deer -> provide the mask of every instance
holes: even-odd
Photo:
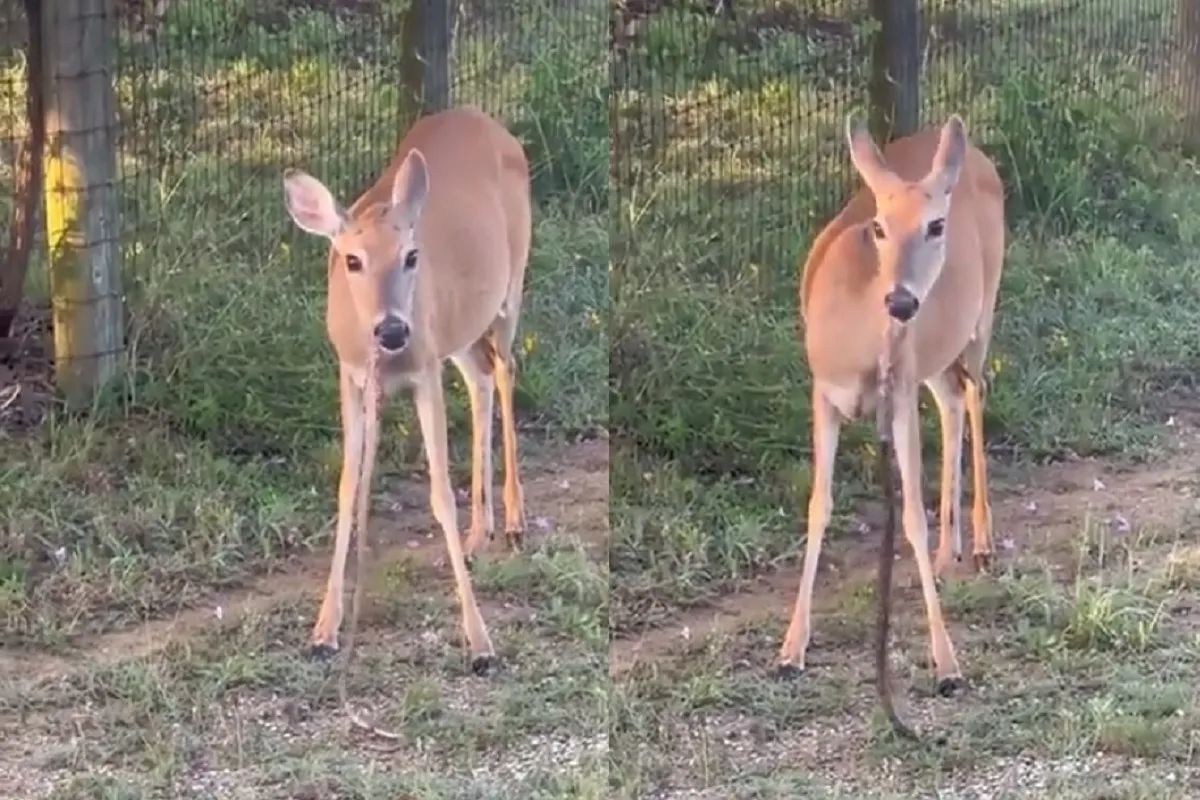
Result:
[[[519,474],[514,402],[515,365],[513,347],[520,318],[524,279],[532,238],[530,168],[522,145],[502,124],[474,106],[461,106],[425,115],[410,128],[379,178],[346,211],[322,182],[299,169],[289,168],[282,175],[286,210],[300,230],[328,239],[326,330],[338,365],[342,461],[337,493],[336,533],[331,569],[311,638],[312,655],[326,659],[337,653],[345,569],[354,518],[352,508],[362,482],[369,491],[378,427],[364,413],[364,391],[374,375],[385,397],[407,387],[412,393],[427,463],[431,512],[444,535],[474,673],[484,675],[498,662],[475,596],[466,560],[494,536],[492,457],[494,400],[499,395],[503,442],[505,535],[511,550],[519,550],[525,525],[524,499]],[[471,528],[464,544],[460,539],[455,498],[449,474],[446,409],[442,375],[446,361],[454,363],[467,388],[472,426]]]
[[[939,129],[930,127],[891,142],[881,154],[866,128],[850,114],[844,127],[851,163],[864,184],[815,238],[803,266],[798,303],[806,358],[811,372],[812,470],[803,571],[791,619],[777,659],[778,672],[786,676],[803,672],[811,631],[811,602],[823,539],[831,517],[833,476],[841,425],[875,409],[881,398],[877,365],[890,358],[890,431],[900,478],[902,527],[915,559],[927,616],[936,694],[949,697],[966,687],[941,610],[937,581],[962,556],[961,497],[964,412],[970,427],[973,487],[973,558],[978,569],[986,569],[993,550],[983,420],[986,389],[985,373],[1005,250],[1004,188],[994,163],[968,140],[963,120],[955,114]],[[942,458],[938,549],[931,560],[923,497],[918,395],[921,384],[930,391],[939,413]],[[881,654],[886,644],[885,596],[881,596]]]

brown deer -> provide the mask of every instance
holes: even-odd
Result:
[[[335,652],[342,615],[343,583],[353,518],[352,508],[360,480],[369,488],[375,447],[368,441],[366,459],[360,454],[377,426],[364,419],[363,396],[369,363],[378,363],[378,382],[386,395],[403,386],[412,390],[428,464],[431,509],[444,534],[475,673],[486,673],[494,660],[494,650],[476,601],[465,559],[493,536],[492,465],[491,455],[495,393],[500,399],[503,438],[505,530],[510,546],[519,546],[525,524],[513,405],[514,362],[512,350],[521,310],[524,277],[531,241],[530,171],[522,146],[501,124],[474,107],[460,107],[425,116],[411,128],[385,172],[346,212],[320,181],[296,169],[284,172],[285,207],[299,228],[330,240],[326,325],[338,361],[343,454],[333,561],[322,605],[310,638],[315,654],[326,657]],[[453,361],[468,388],[473,428],[471,530],[464,546],[460,541],[455,501],[448,469],[447,423],[442,376],[445,360]]]
[[[914,553],[927,612],[938,694],[950,695],[964,684],[942,614],[935,578],[961,557],[961,467],[964,409],[970,423],[973,482],[973,554],[977,567],[986,567],[993,550],[983,434],[984,374],[1005,250],[1004,189],[993,162],[969,142],[961,119],[953,115],[940,131],[930,128],[892,142],[882,156],[864,127],[848,117],[846,131],[852,163],[865,185],[816,237],[804,266],[799,300],[807,358],[812,374],[813,467],[804,568],[792,617],[778,657],[783,672],[802,671],[811,631],[810,608],[822,540],[831,515],[833,472],[841,424],[876,408],[879,391],[877,368],[891,331],[900,330],[894,354],[892,434],[900,476],[904,533]],[[938,407],[942,437],[942,468],[939,545],[931,561],[922,492],[918,393],[921,383],[929,389]]]

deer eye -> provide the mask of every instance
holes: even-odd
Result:
[[[406,253],[403,263],[403,269],[409,271],[415,268],[418,262],[418,251],[414,249]]]
[[[877,240],[882,240],[886,238],[886,234],[882,226],[878,221],[872,220],[872,233]]]
[[[349,254],[345,256],[345,262],[346,268],[349,272],[356,273],[361,271],[363,267],[362,260],[357,255]]]
[[[927,228],[927,238],[939,238],[944,235],[945,223],[945,218],[939,218],[930,222]]]

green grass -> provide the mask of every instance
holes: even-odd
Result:
[[[348,733],[326,669],[302,656],[324,570],[338,459],[333,367],[322,326],[324,257],[320,243],[295,231],[282,209],[278,175],[289,165],[318,174],[347,202],[374,178],[400,134],[397,3],[366,0],[329,6],[175,0],[157,46],[121,41],[116,81],[126,131],[119,157],[131,343],[126,381],[88,418],[53,414],[39,430],[0,438],[0,763],[0,783],[20,781],[17,797],[142,798],[196,794],[220,798],[821,798],[914,797],[1183,798],[1196,757],[1198,625],[1193,474],[1179,464],[1145,482],[1107,472],[1178,444],[1163,423],[1191,426],[1200,305],[1187,290],[1200,272],[1196,166],[1177,155],[1177,122],[1161,51],[1173,4],[1116,2],[1017,31],[1017,23],[1057,4],[1018,0],[964,15],[926,55],[925,118],[933,123],[955,110],[1000,166],[1009,190],[1010,239],[986,424],[997,485],[1035,482],[1023,495],[996,500],[999,539],[1016,541],[994,577],[948,579],[942,601],[971,690],[953,703],[930,698],[924,615],[906,563],[898,577],[892,667],[903,713],[941,746],[898,743],[877,718],[867,645],[875,603],[865,555],[841,532],[874,476],[867,427],[843,436],[838,511],[819,588],[809,672],[793,685],[769,672],[794,592],[808,478],[808,386],[794,324],[795,271],[809,241],[852,184],[840,131],[845,112],[863,105],[870,27],[856,2],[809,3],[796,10],[851,18],[851,25],[816,30],[786,4],[742,2],[743,27],[676,10],[648,17],[625,63],[608,64],[599,2],[471,4],[456,38],[456,99],[483,104],[523,139],[532,160],[537,205],[518,387],[533,547],[521,557],[481,556],[473,567],[478,594],[505,669],[485,682],[468,676],[452,589],[426,511],[418,439],[407,402],[388,409],[378,515],[385,523],[349,690],[376,723],[402,733],[397,748]],[[561,440],[608,425],[617,444],[608,504],[606,469]],[[454,479],[465,481],[465,400],[451,387]],[[607,669],[614,648],[644,634],[649,654],[613,678]],[[1072,466],[1074,456],[1097,456],[1107,493]],[[255,588],[277,591],[238,614],[215,603],[255,596]],[[19,104],[0,104],[0,137],[19,128]],[[1018,529],[1026,496],[1036,496],[1044,514]],[[714,625],[706,603],[735,607]],[[1115,512],[1135,518],[1128,532],[1107,521]],[[39,264],[32,297],[45,295]],[[190,621],[168,637],[166,621]]]
[[[396,140],[401,109],[395,84],[396,45],[380,26],[318,10],[174,2],[157,47],[121,42],[116,83],[127,128],[119,156],[125,233],[122,244],[131,318],[127,380],[90,422],[58,418],[33,438],[0,441],[8,479],[0,483],[0,524],[11,533],[0,553],[5,589],[0,607],[14,635],[52,640],[188,605],[195,593],[236,582],[320,541],[340,463],[334,364],[324,329],[324,252],[315,238],[297,232],[284,211],[278,178],[285,166],[300,166],[329,181],[346,203],[383,167]],[[606,216],[596,187],[605,185],[606,119],[587,78],[603,68],[602,52],[585,44],[603,36],[598,6],[583,5],[569,18],[577,39],[561,38],[562,21],[537,0],[496,18],[488,30],[461,37],[456,100],[480,102],[511,125],[529,149],[538,201],[519,351],[518,413],[526,430],[555,438],[592,430],[606,423]],[[410,470],[423,458],[409,402],[387,407],[382,459]],[[448,394],[456,469],[467,466],[466,397],[453,376]],[[533,31],[553,40],[536,58],[496,74]],[[30,283],[35,302],[45,291],[44,276],[38,270]],[[357,47],[359,60],[340,57],[347,47]],[[181,52],[194,57],[184,69],[176,64]],[[573,82],[553,80],[560,71],[577,76]]]
[[[741,24],[704,19],[685,11],[663,11],[639,23],[635,40],[617,64],[612,372],[612,629],[615,637],[658,644],[614,686],[613,776],[621,797],[980,797],[1183,797],[1195,743],[1190,731],[1199,710],[1185,675],[1197,651],[1193,614],[1172,612],[1196,601],[1189,564],[1142,542],[1137,569],[1085,563],[1055,547],[1002,557],[1005,574],[951,582],[942,591],[947,614],[974,690],[953,704],[931,700],[920,595],[903,592],[895,683],[920,724],[948,737],[945,747],[927,750],[894,743],[872,719],[874,702],[868,654],[875,605],[868,580],[839,565],[820,581],[814,668],[793,686],[768,676],[796,591],[810,478],[809,381],[796,334],[796,276],[810,240],[854,185],[841,134],[846,113],[864,107],[871,27],[858,3],[740,3]],[[1008,190],[1009,243],[992,352],[986,431],[996,487],[1024,486],[1036,464],[1063,462],[1037,490],[1072,477],[1072,460],[1098,458],[1097,473],[1154,460],[1190,443],[1200,306],[1188,290],[1198,276],[1195,164],[1182,155],[1169,46],[1174,9],[1169,3],[1099,2],[1085,8],[1040,2],[957,5],[959,15],[939,22],[945,3],[922,4],[936,37],[923,56],[923,119],[935,125],[955,111],[999,167]],[[844,429],[835,485],[836,513],[828,553],[861,548],[845,531],[877,517],[859,502],[876,485],[870,425]],[[1096,535],[1084,520],[1060,524],[1108,495],[1076,490],[1049,527],[1060,545]],[[924,413],[927,493],[937,490],[936,414]],[[1132,474],[1104,478],[1118,498],[1102,513],[1126,513],[1136,502]],[[1026,545],[1011,517],[1022,512],[1016,499],[996,513],[997,536]],[[1177,521],[1161,536],[1186,542],[1195,525]],[[1189,502],[1188,489],[1151,501],[1176,510]],[[1160,577],[1172,568],[1185,588],[1169,588]],[[813,24],[810,11],[851,24]]]
[[[618,455],[614,465],[614,552],[622,589],[614,607],[652,605],[661,583],[679,598],[701,595],[716,583],[746,577],[795,549],[795,512],[803,508],[808,493],[809,385],[796,334],[794,284],[808,241],[844,195],[850,172],[840,133],[845,111],[863,104],[860,76],[825,73],[815,82],[808,71],[842,40],[808,49],[804,37],[788,29],[767,31],[757,47],[707,46],[713,23],[665,13],[646,23],[644,46],[633,51],[616,103],[626,152],[616,230],[620,249],[613,277],[612,424]],[[989,449],[1003,461],[1020,463],[1074,456],[1138,456],[1152,453],[1179,396],[1193,385],[1200,303],[1177,288],[1195,283],[1200,265],[1194,255],[1200,190],[1172,138],[1178,130],[1163,73],[1141,70],[1145,44],[1163,32],[1160,22],[1116,4],[1133,43],[1119,54],[1049,49],[1083,22],[1056,18],[1032,41],[1009,33],[996,15],[993,34],[965,56],[949,53],[927,64],[926,120],[937,123],[952,109],[965,117],[973,137],[995,158],[1008,187],[1009,244],[993,343],[986,425]],[[874,453],[867,426],[854,426],[842,435],[838,490],[843,500],[871,484]],[[926,445],[936,446],[936,415],[923,417]],[[704,58],[672,60],[673,47],[690,47]],[[1005,48],[1020,39],[1021,48],[1006,58]],[[660,118],[661,136],[646,121]],[[618,614],[617,625],[639,624]]]
[[[537,605],[543,592],[595,605],[608,584],[594,562],[583,569],[590,576],[583,591],[551,569],[532,567],[523,591],[511,591],[485,611],[507,668],[498,676],[482,681],[466,672],[457,636],[458,612],[448,580],[433,580],[399,560],[390,560],[371,582],[372,606],[368,630],[349,670],[348,689],[353,702],[377,725],[403,736],[395,751],[379,751],[372,743],[352,747],[334,689],[335,672],[304,657],[301,620],[311,613],[310,602],[285,603],[171,644],[150,655],[113,662],[33,685],[14,680],[0,690],[0,707],[9,720],[24,719],[20,740],[54,742],[7,766],[19,777],[41,776],[58,782],[58,797],[150,797],[178,786],[206,787],[220,798],[239,787],[261,797],[344,797],[500,798],[514,787],[533,798],[601,798],[606,776],[602,745],[605,728],[607,634],[549,614],[531,623],[522,608]],[[570,532],[552,537],[530,555],[534,564],[552,563],[579,542]],[[89,708],[86,718],[72,724],[69,716],[79,707]],[[491,588],[486,579],[479,586],[486,598]]]
[[[864,651],[875,621],[870,574],[827,580],[819,594],[814,647],[808,670],[796,683],[774,678],[770,665],[791,596],[776,596],[775,614],[746,617],[630,670],[619,678],[613,696],[615,778],[631,798],[656,786],[693,790],[698,797],[783,797],[800,786],[816,797],[927,797],[935,786],[952,798],[972,796],[970,787],[989,785],[1003,797],[1023,796],[1037,780],[1056,797],[1086,796],[1113,781],[1128,792],[1166,790],[1169,797],[1183,797],[1182,775],[1194,761],[1194,727],[1200,715],[1191,666],[1198,654],[1194,612],[1195,584],[1182,588],[1167,565],[1189,548],[1190,527],[1175,539],[1135,531],[1119,546],[1112,534],[1053,532],[1085,565],[1062,576],[1062,553],[1031,546],[991,579],[958,578],[943,587],[943,603],[971,691],[953,702],[934,698],[925,654],[927,631],[914,575],[900,593],[893,659],[902,713],[921,727],[926,743],[915,745],[894,739],[874,713],[873,666]],[[1111,554],[1100,561],[1087,554],[1101,538]],[[1121,775],[1126,757],[1142,760],[1134,774]],[[1078,767],[1090,758],[1098,765],[1093,776]],[[846,556],[845,546],[833,548],[833,559]]]
[[[391,157],[407,115],[399,98],[399,15],[408,3],[284,4],[174,1],[156,43],[119,41],[115,82],[124,128],[117,160],[130,340],[124,380],[87,415],[50,414],[40,428],[0,432],[0,736],[5,742],[0,786],[21,797],[132,798],[169,796],[327,798],[600,798],[605,792],[607,568],[598,545],[606,465],[571,466],[582,445],[567,444],[607,423],[607,108],[604,93],[604,6],[576,2],[565,16],[546,0],[473,10],[455,36],[454,101],[479,104],[505,122],[526,146],[534,176],[534,239],[519,341],[517,400],[531,549],[518,559],[486,554],[475,563],[477,593],[505,670],[485,682],[469,676],[458,632],[457,603],[438,558],[405,559],[410,544],[443,551],[429,515],[419,435],[406,397],[387,408],[375,509],[385,566],[366,616],[350,689],[382,725],[402,732],[401,752],[388,754],[350,740],[323,667],[306,660],[304,643],[328,565],[328,529],[340,459],[333,359],[324,332],[325,253],[318,241],[295,230],[283,207],[280,174],[291,165],[320,176],[349,204]],[[468,481],[469,432],[465,395],[456,376],[448,380],[453,477],[459,487]],[[0,139],[22,132],[21,97],[0,104]],[[45,264],[37,262],[28,293],[34,307],[46,300]],[[20,87],[22,61],[4,53],[0,67]],[[430,530],[430,539],[388,545],[390,535]]]

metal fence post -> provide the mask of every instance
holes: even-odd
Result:
[[[47,144],[44,174],[44,194],[57,384],[70,406],[86,405],[118,373],[122,361],[124,322],[123,297],[120,264],[118,205],[115,184],[116,163],[115,144],[116,108],[113,81],[114,10],[111,0],[59,0],[44,5],[43,39]]]
[[[871,13],[879,24],[873,45],[871,75],[869,89],[870,107],[870,126],[873,134],[880,143],[915,132],[920,124],[920,18],[917,0],[871,0]]]

